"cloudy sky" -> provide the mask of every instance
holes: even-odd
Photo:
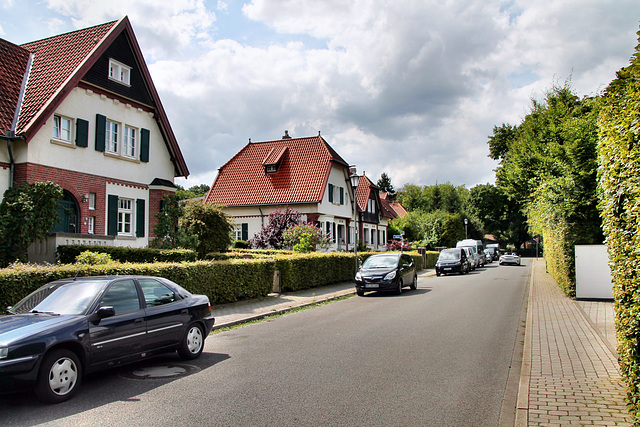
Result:
[[[494,181],[495,162],[488,158],[487,139],[495,125],[519,123],[528,110],[531,98],[541,99],[548,88],[569,79],[580,96],[599,94],[610,82],[619,68],[626,66],[638,42],[640,0],[627,0],[153,0],[0,0],[0,37],[18,44],[128,16],[191,172],[189,179],[176,181],[187,187],[203,183],[211,185],[219,168],[252,139],[256,141],[279,139],[287,129],[293,138],[321,134],[340,155],[375,182],[386,171],[396,189],[407,183],[422,185],[448,182],[469,187]]]

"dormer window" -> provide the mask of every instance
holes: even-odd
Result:
[[[280,148],[272,148],[262,163],[266,174],[272,174],[277,172],[283,160],[289,147],[285,146]]]
[[[112,59],[109,59],[109,78],[118,82],[126,85],[130,85],[130,81],[131,67]]]

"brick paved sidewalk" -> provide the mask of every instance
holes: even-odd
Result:
[[[631,424],[625,401],[625,390],[621,383],[618,362],[605,341],[586,318],[578,303],[564,295],[550,275],[546,273],[544,261],[538,260],[533,264],[533,276],[529,298],[523,363],[518,400],[516,426],[582,426],[589,425],[612,426],[627,426]]]

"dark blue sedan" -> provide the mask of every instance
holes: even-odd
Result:
[[[126,276],[90,277],[54,281],[40,288],[7,310],[7,315],[0,316],[0,391],[11,391],[34,387],[36,395],[43,402],[55,403],[67,400],[77,392],[84,374],[140,360],[161,353],[175,351],[184,359],[195,359],[203,352],[205,338],[209,335],[214,323],[208,298],[203,295],[194,295],[167,279],[156,277]]]

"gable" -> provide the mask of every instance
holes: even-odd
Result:
[[[19,104],[23,81],[27,70],[30,55],[28,51],[7,41],[0,39],[0,58],[2,58],[0,65],[0,133],[11,130],[17,108]]]
[[[143,75],[141,71],[141,67],[135,55],[132,50],[128,35],[123,31],[96,61],[89,71],[82,77],[82,81],[101,88],[131,100],[150,106],[154,105]],[[130,84],[126,85],[109,78],[109,64],[111,59],[118,61],[118,62],[131,67],[130,76]]]

